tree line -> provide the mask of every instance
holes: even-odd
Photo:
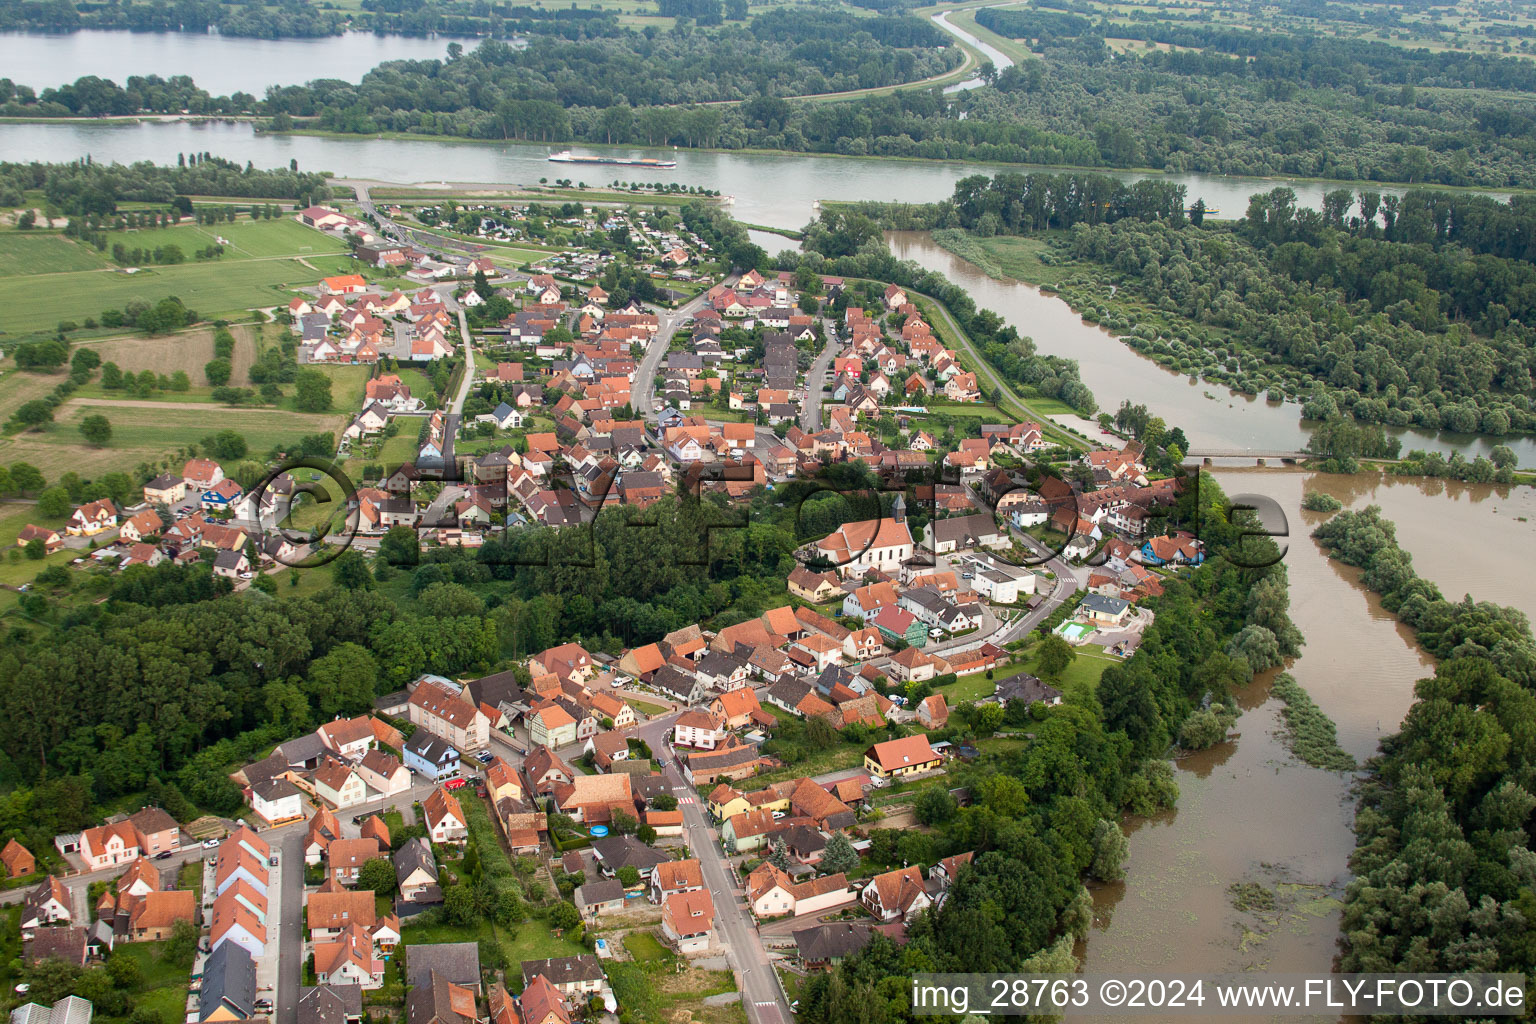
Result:
[[[1530,829],[1536,801],[1531,782],[1536,756],[1528,723],[1536,719],[1536,646],[1527,617],[1516,609],[1471,599],[1447,602],[1436,585],[1416,575],[1410,555],[1397,544],[1394,525],[1374,505],[1359,512],[1344,511],[1318,527],[1312,535],[1337,559],[1365,569],[1361,582],[1381,594],[1383,606],[1412,628],[1419,643],[1440,661],[1434,675],[1415,684],[1416,700],[1396,734],[1384,739],[1363,786],[1356,818],[1357,846],[1349,864],[1355,876],[1345,893],[1341,971],[1507,971],[1528,973],[1536,959],[1530,924],[1536,911],[1536,853],[1531,850]]]
[[[0,163],[0,206],[21,206],[26,191],[39,190],[59,214],[82,218],[115,214],[118,202],[144,202],[176,207],[183,216],[194,213],[189,196],[200,195],[293,200],[301,203],[320,202],[330,197],[326,174],[298,171],[295,167],[264,170],[204,154],[183,166],[158,165],[146,160],[129,165],[96,163],[88,159],[67,163]]]
[[[962,178],[951,198],[927,205],[858,204],[824,214],[807,247],[840,254],[872,240],[878,228],[966,229],[978,236],[1058,228],[1047,261],[1082,264],[1091,274],[1068,282],[1061,295],[1087,317],[1121,333],[1127,343],[1165,366],[1255,394],[1298,401],[1306,419],[1329,420],[1343,413],[1365,424],[1502,435],[1535,429],[1536,267],[1532,262],[1532,202],[1522,197],[1503,203],[1487,198],[1416,189],[1401,196],[1341,189],[1325,194],[1320,211],[1300,207],[1294,190],[1282,187],[1254,195],[1244,216],[1236,221],[1205,221],[1200,201],[1185,209],[1183,188],[1166,182],[1123,183],[1101,175],[1004,174]],[[1396,452],[1352,445],[1355,455],[1395,457]]]

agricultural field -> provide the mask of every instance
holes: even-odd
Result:
[[[27,401],[44,398],[62,378],[44,374],[36,374],[16,369],[7,359],[5,369],[0,372],[0,408],[7,411],[14,410]]]
[[[205,318],[244,319],[249,310],[286,305],[296,287],[313,286],[320,277],[359,271],[357,262],[349,256],[329,254],[312,257],[265,257],[233,261],[228,255],[216,261],[139,269],[132,274],[119,270],[82,271],[53,274],[49,279],[46,300],[31,277],[0,277],[0,331],[17,334],[48,330],[62,320],[81,321],[135,300],[153,303],[173,294]]]
[[[83,343],[78,346],[93,348],[104,362],[114,362],[125,372],[137,373],[147,369],[159,374],[169,375],[184,370],[195,384],[203,383],[203,366],[214,357],[213,326],[200,326],[166,336],[149,337],[134,335],[102,339]],[[229,328],[236,341],[232,363],[231,383],[237,386],[249,385],[248,371],[257,354],[256,328],[238,325]],[[97,392],[111,398],[114,393],[102,391],[96,382],[77,393],[85,396]],[[159,393],[168,401],[188,400],[189,393],[167,393]],[[194,392],[212,390],[207,388],[193,388]]]
[[[87,398],[74,398],[59,409],[49,430],[16,434],[0,438],[0,465],[24,460],[38,466],[49,480],[71,470],[88,479],[113,470],[131,471],[141,462],[153,463],[188,444],[220,430],[233,429],[245,437],[252,453],[262,453],[275,446],[288,446],[304,435],[321,432],[332,433],[345,421],[347,413],[304,414],[280,409],[244,409],[219,407],[216,412],[200,405],[179,406],[162,402]],[[107,447],[98,448],[86,445],[78,430],[81,419],[94,413],[107,416],[114,433]]]
[[[93,247],[82,245],[56,234],[13,231],[0,232],[0,277],[27,275],[38,275],[101,269],[108,266],[108,262]]]

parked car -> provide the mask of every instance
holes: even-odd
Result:
[[[202,846],[206,849],[217,849],[220,845],[221,840],[215,839],[210,839],[203,842]]]
[[[255,1009],[262,1010],[270,1010],[274,1007],[271,999],[263,997],[254,1001],[253,1005]]]
[[[269,867],[277,867],[279,863],[279,856],[276,854],[272,854],[269,858]]]
[[[167,850],[159,853],[154,856],[154,860],[163,860],[172,857],[174,851]]]

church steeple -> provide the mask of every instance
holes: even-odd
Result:
[[[905,518],[905,503],[902,493],[897,493],[891,509],[891,517],[894,522],[899,524],[904,522]]]

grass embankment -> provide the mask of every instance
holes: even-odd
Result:
[[[1084,449],[1088,447],[1087,442],[1068,433],[1052,422],[1037,404],[1038,398],[1025,398],[989,363],[951,315],[945,305],[935,298],[908,290],[908,294],[945,345],[965,353],[963,364],[976,372],[979,388],[989,396],[995,389],[1001,392],[1001,400],[997,405],[998,410],[1017,421],[1036,421],[1041,423],[1047,437],[1066,447]],[[953,412],[953,408],[946,408],[945,412]]]

